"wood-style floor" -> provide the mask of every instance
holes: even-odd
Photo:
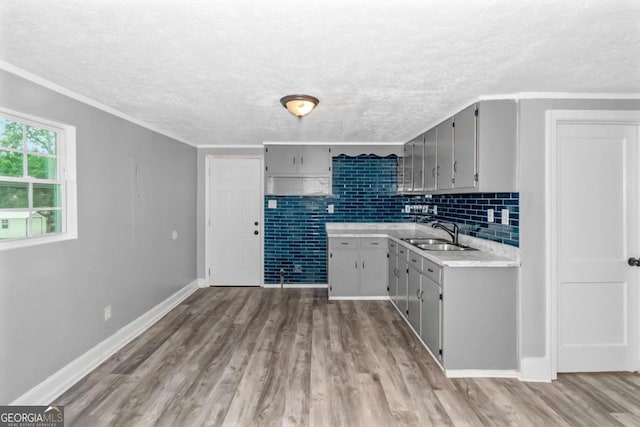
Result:
[[[126,426],[149,425],[179,426],[222,425],[234,426],[281,425],[345,426],[446,425],[588,426],[640,425],[640,375],[619,373],[562,375],[553,383],[528,383],[504,379],[447,379],[388,301],[327,301],[326,290],[311,289],[208,288],[199,290],[142,335],[57,399],[56,403],[65,405],[66,425],[93,426]]]

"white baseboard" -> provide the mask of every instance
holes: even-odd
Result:
[[[520,360],[520,373],[519,380],[526,382],[551,382],[552,378],[551,377],[550,360],[546,357],[525,357]]]
[[[328,299],[333,301],[340,300],[389,300],[389,296],[329,296],[329,298]]]
[[[198,280],[195,280],[172,295],[95,346],[13,401],[9,405],[47,405],[67,390],[123,347],[141,334],[198,289]]]
[[[445,373],[448,378],[520,378],[520,373],[516,370],[493,370],[471,369],[462,369],[460,370],[445,370]]]
[[[285,288],[320,288],[324,289],[328,288],[328,284],[297,284],[289,283],[282,286]],[[263,287],[266,288],[281,288],[280,284],[264,284]]]
[[[208,279],[200,278],[196,280],[197,284],[198,287],[203,288],[209,287],[209,284],[207,280]]]

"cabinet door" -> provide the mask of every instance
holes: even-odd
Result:
[[[293,174],[297,173],[298,169],[298,161],[297,148],[290,146],[267,146],[265,149],[265,159],[266,171],[268,175]]]
[[[436,176],[437,158],[436,160],[437,152],[437,131],[435,127],[425,134],[424,151],[424,190],[431,191],[436,189]]]
[[[441,344],[441,302],[440,298],[441,292],[441,287],[426,276],[421,276],[421,336],[423,341],[427,346],[435,357],[442,361],[442,355],[440,354]]]
[[[410,265],[408,277],[408,318],[409,322],[416,332],[416,333],[420,334],[420,327],[421,329],[420,320],[420,273]]]
[[[413,191],[413,148],[414,148],[412,143],[406,143],[403,148],[404,150],[404,155],[403,178],[403,191]]]
[[[437,189],[452,189],[453,169],[453,135],[452,120],[450,119],[437,126],[437,165],[436,169],[437,181]]]
[[[304,146],[302,147],[298,147],[298,164],[299,162],[298,172],[301,174],[318,175],[322,174],[323,175],[329,174],[331,165],[331,156],[329,151],[329,147],[323,146]]]
[[[389,249],[388,268],[388,295],[391,301],[396,305],[397,285],[397,256],[395,252],[392,252],[391,248]]]
[[[468,107],[455,115],[453,168],[454,176],[454,188],[473,188],[477,184],[475,179],[476,173],[476,107],[475,104]]]
[[[401,253],[398,259],[398,269],[399,267],[398,282],[397,307],[402,313],[406,318],[408,309],[408,263],[405,255]],[[398,252],[403,252],[406,250],[403,249]]]
[[[422,135],[413,140],[413,191],[422,191],[424,187],[424,135]]]
[[[330,285],[329,292],[330,296],[355,296],[359,295],[359,285],[358,250],[335,250],[331,252],[329,265]]]
[[[376,249],[374,250],[361,250],[359,263],[360,271],[360,295],[365,296],[383,296],[387,295],[386,285],[388,276],[386,258],[386,249]]]

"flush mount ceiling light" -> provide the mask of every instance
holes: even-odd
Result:
[[[281,104],[290,112],[297,117],[300,118],[308,114],[315,109],[319,102],[318,98],[308,95],[289,95],[280,99]]]

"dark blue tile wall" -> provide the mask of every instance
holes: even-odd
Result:
[[[430,214],[426,218],[433,220],[455,222],[460,228],[460,233],[476,237],[490,240],[514,246],[519,246],[519,193],[483,193],[479,194],[434,195],[430,198],[423,196],[413,196],[406,203],[420,206],[428,205]],[[509,225],[501,225],[501,211],[505,208],[509,210]],[[487,223],[487,209],[494,209],[494,223]],[[434,205],[437,205],[437,215],[432,214]],[[423,218],[423,215],[413,215],[417,218]]]
[[[325,223],[330,222],[400,222],[413,220],[411,216],[403,214],[404,204],[404,197],[398,194],[396,185],[397,165],[396,155],[383,158],[371,155],[352,157],[342,155],[333,158],[333,196],[322,197],[312,196],[266,196],[264,205],[265,217],[265,283],[271,284],[280,282],[279,270],[284,269],[286,283],[327,283],[326,264],[326,244]],[[268,209],[268,200],[277,200],[277,209]],[[334,214],[329,214],[327,210],[329,204],[334,204]]]
[[[429,205],[431,211],[434,204],[438,205],[438,215],[432,216],[436,220],[456,222],[461,228],[462,233],[518,246],[519,237],[518,232],[519,220],[518,193],[439,195],[435,195],[431,198],[423,196],[409,196],[397,194],[397,156],[390,156],[382,158],[374,155],[363,155],[356,157],[342,155],[333,158],[333,195],[324,197],[312,196],[266,196],[264,201],[265,221],[265,283],[274,284],[280,281],[279,269],[285,269],[285,283],[327,284],[326,261],[326,244],[325,223],[330,222],[406,222],[415,221],[423,216],[404,212],[405,206]],[[486,209],[491,207],[495,210],[495,218],[499,220],[501,207],[508,207],[510,211],[511,225],[486,224]],[[277,200],[277,209],[268,209],[268,200]],[[329,204],[334,204],[334,214],[328,214],[327,208]]]

